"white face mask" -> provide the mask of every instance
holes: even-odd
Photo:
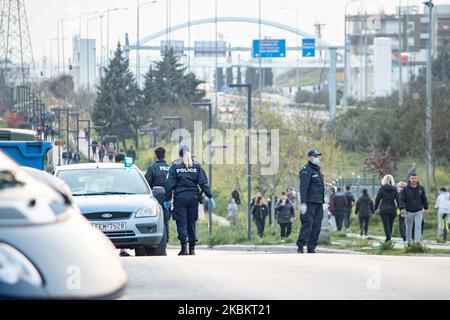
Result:
[[[319,166],[320,164],[320,158],[314,158],[312,162],[313,164]]]

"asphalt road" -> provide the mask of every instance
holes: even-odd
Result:
[[[124,266],[129,276],[128,297],[133,300],[186,300],[212,300],[216,299],[233,300],[265,300],[334,299],[450,299],[450,257],[409,257],[327,254],[306,255],[288,254],[274,254],[214,251],[198,251],[197,256],[178,257],[176,251],[170,249],[168,257],[138,257],[123,258]]]

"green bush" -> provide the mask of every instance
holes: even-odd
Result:
[[[430,251],[430,249],[424,245],[414,243],[416,244],[411,244],[411,245],[405,248],[405,253],[413,254],[422,253],[426,253]]]
[[[389,241],[384,242],[380,243],[379,250],[381,252],[389,251],[393,250],[395,246],[395,242]]]

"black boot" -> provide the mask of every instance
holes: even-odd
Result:
[[[299,246],[297,252],[297,253],[302,254],[304,253],[304,248]]]
[[[187,248],[187,244],[183,244],[182,242],[181,246],[181,250],[179,254],[177,255],[181,256],[184,256],[189,255]]]
[[[316,252],[314,248],[308,248],[307,252],[309,253],[307,254],[315,254]]]
[[[192,256],[196,255],[195,252],[195,247],[196,243],[195,242],[191,242],[190,244],[189,242],[189,255],[193,255]]]

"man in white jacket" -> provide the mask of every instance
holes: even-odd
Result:
[[[435,208],[438,209],[438,237],[441,238],[443,237],[443,233],[444,229],[447,225],[449,216],[450,216],[450,188],[448,191],[444,188],[441,188],[439,192],[439,196],[436,200]]]

